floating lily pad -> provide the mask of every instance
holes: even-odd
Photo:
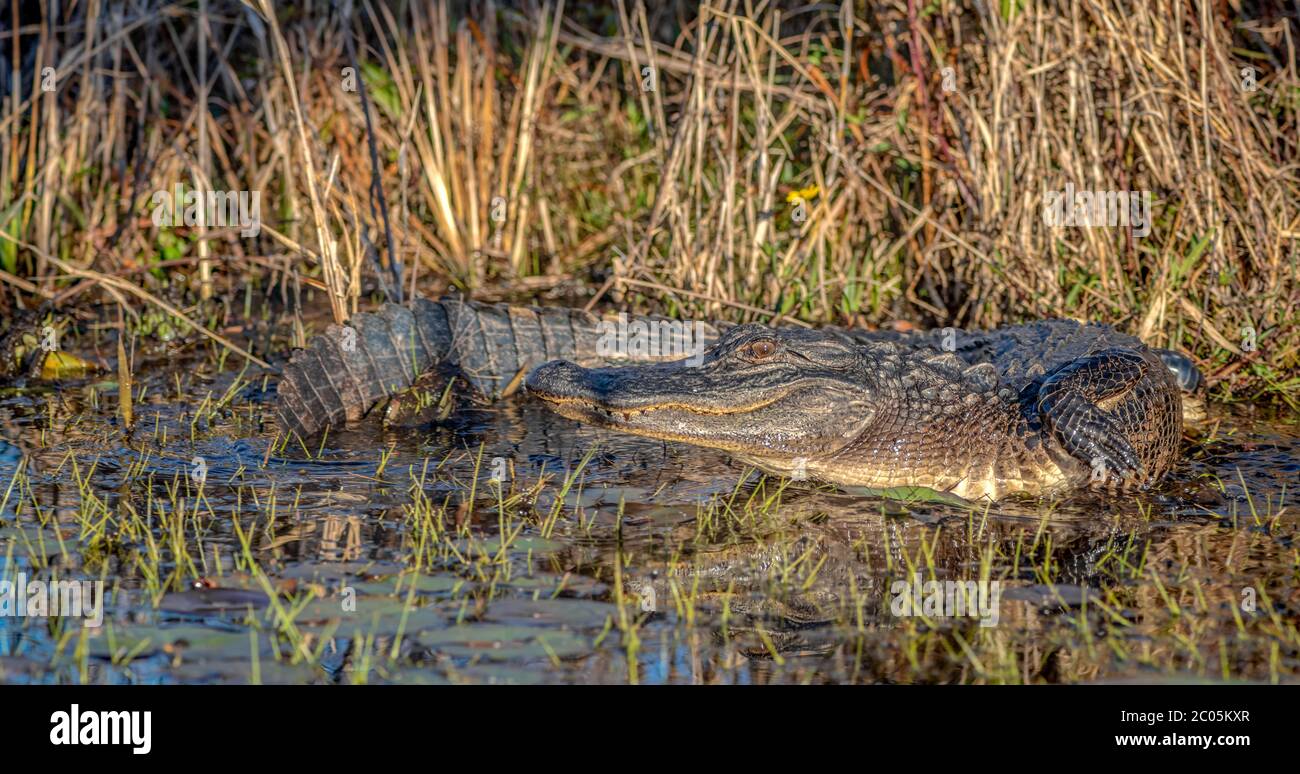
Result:
[[[559,598],[555,599],[544,598],[535,600],[528,598],[511,598],[493,600],[484,616],[487,621],[551,627],[571,627],[577,629],[601,629],[608,617],[617,614],[614,605],[590,600]]]
[[[590,639],[565,630],[545,630],[526,626],[495,624],[463,624],[434,631],[421,632],[415,639],[421,644],[451,656],[478,657],[494,660],[506,660],[556,657],[560,658],[576,656],[591,651]]]

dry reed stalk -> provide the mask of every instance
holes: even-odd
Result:
[[[258,0],[259,10],[263,20],[267,23],[285,86],[289,94],[289,101],[295,117],[300,154],[306,182],[321,263],[330,291],[329,299],[335,322],[342,323],[348,318],[347,301],[347,290],[342,281],[345,271],[338,261],[336,240],[332,237],[322,204],[317,184],[312,144],[309,140],[304,117],[304,110],[294,78],[290,60],[288,46],[281,33],[277,17],[269,0]]]

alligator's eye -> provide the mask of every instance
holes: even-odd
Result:
[[[762,360],[771,356],[776,352],[777,344],[774,340],[765,338],[751,341],[742,348],[741,354],[751,360]]]

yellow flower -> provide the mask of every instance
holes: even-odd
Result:
[[[787,203],[793,203],[800,199],[807,201],[816,198],[820,191],[819,186],[815,184],[803,189],[793,190],[787,194]]]

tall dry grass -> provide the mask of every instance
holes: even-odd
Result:
[[[986,326],[1053,314],[1098,319],[1197,356],[1223,396],[1300,401],[1297,259],[1300,254],[1300,176],[1297,172],[1297,12],[1292,4],[1212,1],[886,2],[809,5],[727,0],[702,5],[449,2],[298,4],[97,0],[11,13],[3,54],[7,92],[0,110],[0,273],[6,307],[46,304],[67,314],[92,314],[93,302],[197,304],[206,293],[236,312],[252,287],[296,311],[323,307],[342,319],[399,276],[408,289],[432,294],[453,286],[480,296],[639,306],[694,316],[848,323]],[[254,240],[221,227],[158,228],[149,220],[151,194],[179,182],[200,188],[262,191],[263,230]],[[1145,238],[1128,228],[1055,228],[1044,223],[1044,196],[1071,183],[1078,189],[1150,191],[1155,224]],[[55,68],[57,89],[40,90],[43,66]],[[96,279],[96,273],[131,282],[141,294]]]

